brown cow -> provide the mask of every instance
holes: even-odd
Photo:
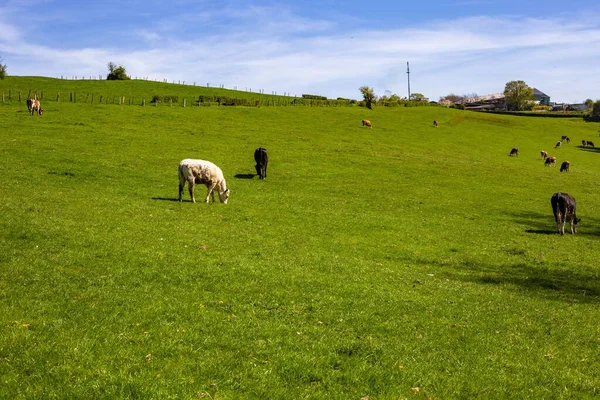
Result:
[[[549,165],[556,166],[556,157],[547,157],[545,161],[545,166],[551,166]]]
[[[509,154],[509,156],[517,156],[518,158],[519,153],[519,149],[517,148],[512,148]]]
[[[41,107],[41,105],[38,99],[37,98],[35,99],[27,99],[27,101],[26,101],[29,113],[32,115],[36,112],[40,115],[42,115],[43,111]]]
[[[362,121],[362,125],[363,127],[366,126],[370,128],[372,128],[372,125],[370,120],[364,119]]]
[[[558,233],[564,236],[564,226],[566,221],[570,219],[570,228],[571,234],[575,234],[578,224],[582,220],[576,217],[576,201],[570,194],[558,192],[551,197],[551,203]]]
[[[561,172],[569,172],[570,170],[570,165],[571,165],[570,161],[565,161],[561,164],[560,171]]]
[[[543,150],[539,153],[541,154],[541,158],[545,160],[548,157],[548,153],[544,150]]]

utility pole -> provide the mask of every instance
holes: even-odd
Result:
[[[408,86],[408,100],[410,100],[411,93],[410,88],[410,73],[409,62],[407,62],[407,68]]]

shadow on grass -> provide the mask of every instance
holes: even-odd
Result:
[[[255,174],[236,174],[234,177],[238,179],[252,179],[256,176],[258,176]]]
[[[177,202],[179,201],[178,198],[171,198],[157,197],[153,197],[152,200],[167,201]],[[191,202],[191,200],[183,200],[183,202]]]
[[[553,230],[535,229],[526,229],[525,232],[528,233],[544,235],[548,235],[557,234],[557,232]]]
[[[583,151],[592,152],[596,153],[600,152],[600,147],[589,147],[580,145],[578,148]]]
[[[548,200],[548,214],[529,211],[514,212],[509,214],[515,218],[515,222],[528,228],[523,231],[527,233],[542,235],[547,235],[558,234],[555,228],[556,224],[552,212],[549,199]],[[600,226],[600,219],[589,217],[578,213],[578,217],[583,219],[578,228],[576,235],[600,237],[600,230],[597,228],[593,228]],[[569,231],[569,225],[568,222],[565,226],[565,232]],[[565,233],[566,235],[570,235],[570,233]]]
[[[515,263],[495,264],[472,261],[467,261],[451,265],[445,264],[435,260],[414,260],[410,261],[429,266],[436,265],[445,269],[439,275],[451,280],[486,285],[506,285],[506,289],[510,290],[511,286],[524,291],[531,295],[557,301],[600,304],[600,277],[598,273],[574,271],[569,269],[556,269],[543,265],[520,262]]]
[[[519,263],[517,264],[507,264],[495,266],[485,264],[467,267],[466,274],[458,274],[450,273],[448,278],[465,282],[469,282],[487,285],[514,285],[534,295],[554,300],[571,302],[592,303],[600,304],[600,280],[598,275],[593,273],[588,274],[569,270],[554,270],[544,267]]]

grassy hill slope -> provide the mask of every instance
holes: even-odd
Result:
[[[578,143],[598,137],[598,125],[575,119],[542,119],[483,114],[432,107],[365,110],[357,107],[147,107],[46,101],[44,116],[30,116],[22,102],[0,103],[0,176],[0,380],[0,397],[241,398],[462,398],[589,398],[599,395],[600,331],[598,327],[600,210],[597,203],[598,153]],[[232,193],[228,205],[177,201],[177,164],[187,157],[212,160],[222,168]],[[582,224],[577,235],[556,235],[549,197],[559,190],[575,195]],[[254,178],[253,150],[266,146],[270,157],[267,181]],[[541,149],[573,164],[569,174],[544,166],[538,155]],[[571,136],[571,144],[552,149],[563,134]],[[362,117],[373,121],[373,129],[361,128]],[[520,157],[508,157],[511,147],[520,147]],[[137,98],[141,89],[122,83]],[[206,189],[197,186],[196,197],[202,199]]]
[[[170,96],[177,97],[180,105],[186,98],[188,107],[200,96],[220,96],[240,99],[259,100],[272,103],[277,102],[282,105],[293,101],[295,97],[259,93],[259,88],[243,90],[224,89],[190,84],[178,84],[139,80],[115,81],[82,79],[78,80],[37,77],[10,76],[0,82],[0,89],[5,95],[5,101],[8,102],[9,91],[13,101],[17,101],[20,92],[23,100],[28,96],[32,97],[36,91],[41,100],[47,102],[64,102],[99,103],[102,96],[102,103],[119,104],[119,98],[125,98],[125,104],[141,104],[144,98],[148,105],[154,96]]]

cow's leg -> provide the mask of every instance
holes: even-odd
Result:
[[[180,181],[179,186],[179,190],[178,199],[180,203],[182,200],[182,195],[184,187],[184,183],[181,183]]]
[[[571,214],[570,217],[570,230],[571,234],[575,234],[575,230],[574,219],[575,219],[573,214]]]
[[[191,180],[188,180],[188,188],[190,196],[191,199],[193,203],[196,203],[194,195],[194,179],[193,176]]]
[[[207,187],[208,189],[205,201],[206,203],[210,203],[209,202],[211,194],[213,197],[213,203],[214,201],[214,195],[213,191],[216,185],[216,183],[210,183],[212,184],[207,184]]]
[[[557,232],[560,234],[561,234],[561,215],[559,210],[555,208],[554,213],[555,219]]]

